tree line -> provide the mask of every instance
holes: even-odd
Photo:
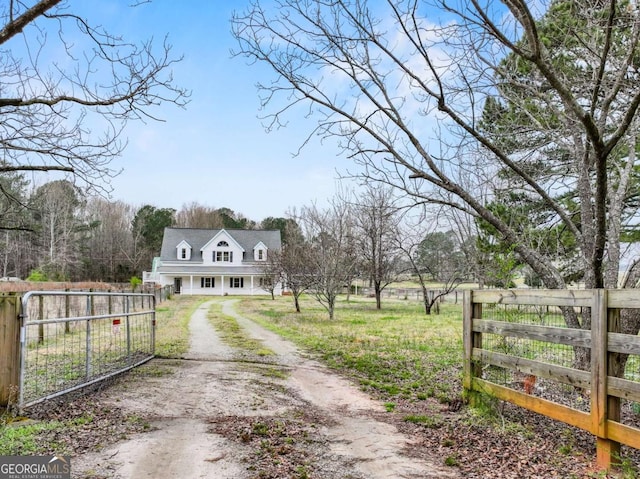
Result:
[[[435,281],[444,295],[463,281],[478,280],[474,276],[478,238],[464,238],[462,231],[432,229],[434,222],[423,217],[413,218],[394,195],[392,189],[376,185],[369,186],[357,195],[336,196],[325,210],[312,205],[292,210],[284,217],[268,217],[256,222],[227,207],[217,208],[194,203],[183,205],[179,210],[146,205],[138,207],[119,201],[110,201],[99,196],[88,197],[68,180],[54,180],[30,191],[28,181],[19,173],[0,175],[0,184],[8,196],[0,196],[0,205],[6,225],[10,217],[15,227],[3,227],[0,245],[0,276],[35,280],[129,282],[131,278],[151,269],[153,258],[159,256],[165,227],[217,229],[275,229],[281,232],[283,247],[281,251],[270,252],[265,274],[272,285],[284,280],[291,291],[299,309],[298,296],[304,292],[314,294],[333,313],[336,297],[357,280],[372,287],[379,308],[382,290],[391,283],[403,279],[417,279],[423,290],[427,313],[438,298],[426,293]]]
[[[147,205],[137,207],[121,201],[111,201],[99,196],[86,196],[80,188],[66,180],[55,180],[31,190],[23,173],[0,174],[0,187],[5,194],[0,196],[0,215],[3,223],[0,227],[0,277],[30,278],[39,280],[127,282],[134,276],[140,276],[142,271],[151,269],[153,257],[160,255],[164,227],[224,228],[278,228],[278,219],[268,218],[259,223],[248,219],[228,208],[215,208],[192,203],[178,210]]]

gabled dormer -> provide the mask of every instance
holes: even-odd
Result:
[[[179,261],[187,261],[191,259],[192,248],[190,244],[183,239],[176,247],[177,252],[176,256]]]
[[[216,235],[203,246],[201,250],[203,260],[203,264],[242,264],[245,249],[224,229],[219,231]]]
[[[254,253],[253,257],[254,261],[258,261],[262,262],[267,260],[267,251],[268,249],[266,245],[261,241],[256,245],[254,246],[253,253]]]

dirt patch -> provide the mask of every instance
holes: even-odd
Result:
[[[183,360],[154,360],[112,387],[100,393],[99,404],[124,416],[137,418],[148,432],[128,431],[128,438],[94,452],[81,454],[73,459],[73,476],[77,478],[176,478],[214,477],[218,479],[267,478],[377,479],[398,478],[437,478],[458,477],[456,469],[443,466],[442,459],[421,450],[421,457],[405,455],[416,446],[412,436],[401,433],[395,425],[385,419],[385,412],[381,403],[370,398],[348,381],[332,373],[319,363],[304,355],[292,344],[235,313],[232,299],[223,304],[223,313],[235,316],[239,324],[277,354],[266,357],[251,357],[222,343],[206,318],[209,304],[205,303],[194,313],[191,323],[191,349]]]

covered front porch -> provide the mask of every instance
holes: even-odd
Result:
[[[193,295],[210,295],[214,296],[237,295],[265,295],[270,294],[270,290],[265,288],[264,283],[265,279],[264,275],[253,274],[245,275],[220,274],[209,276],[191,274],[189,275],[177,276],[173,278],[174,289],[176,294]],[[281,295],[281,286],[277,284],[274,294]]]

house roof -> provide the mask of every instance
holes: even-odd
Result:
[[[242,249],[243,251],[247,251],[247,249],[237,242],[237,241],[228,231],[223,229],[218,231],[207,243],[200,248],[201,251],[207,247],[211,244],[213,245],[218,243],[222,237],[223,238],[230,237],[231,241],[235,243],[235,245]]]
[[[187,241],[192,248],[192,252],[191,259],[185,262],[202,262],[202,257],[200,253],[201,249],[223,230],[219,229],[172,228],[165,228],[160,256],[162,261],[171,261],[176,259],[176,246],[182,241]],[[246,251],[253,251],[254,247],[261,242],[270,250],[277,250],[281,249],[281,236],[279,230],[255,230],[223,229]],[[248,257],[246,261],[252,261],[254,256]]]

